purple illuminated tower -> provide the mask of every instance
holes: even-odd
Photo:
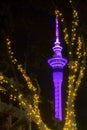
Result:
[[[53,76],[54,90],[54,97],[55,95],[54,99],[54,103],[55,105],[54,104],[55,114],[55,118],[61,121],[62,121],[62,94],[61,90],[63,78],[63,69],[67,62],[67,61],[66,59],[62,57],[62,48],[60,44],[59,38],[59,34],[58,21],[58,16],[56,13],[56,42],[55,40],[54,45],[52,49],[53,49],[54,53],[53,57],[48,60],[49,65],[53,68]]]

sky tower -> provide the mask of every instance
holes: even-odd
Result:
[[[62,94],[61,90],[63,78],[63,69],[67,62],[67,59],[63,58],[62,55],[62,46],[60,45],[59,36],[59,31],[58,22],[58,18],[57,11],[55,11],[56,17],[56,41],[54,43],[53,49],[52,47],[54,53],[53,57],[48,60],[48,64],[52,67],[53,71],[53,76],[54,90],[54,106],[55,114],[55,118],[61,121],[62,121]]]

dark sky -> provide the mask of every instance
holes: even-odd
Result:
[[[33,73],[37,75],[37,78],[41,87],[41,94],[43,102],[44,102],[41,107],[42,109],[48,102],[49,101],[47,100],[52,101],[53,95],[52,97],[53,92],[52,83],[51,69],[47,63],[47,58],[52,57],[53,53],[51,48],[55,39],[55,18],[54,11],[56,8],[63,12],[64,16],[65,19],[68,25],[69,25],[72,19],[72,14],[71,16],[72,11],[70,5],[67,0],[66,1],[62,0],[48,0],[44,1],[40,0],[33,1],[35,0],[20,0],[16,1],[12,0],[7,1],[2,1],[0,4],[0,25],[1,31],[0,31],[2,36],[5,35],[5,36],[9,34],[10,38],[11,37],[15,53],[18,58],[19,62],[21,62],[27,70],[28,74]],[[78,92],[78,96],[76,102],[76,107],[79,129],[80,130],[87,130],[87,92],[86,83],[87,75],[85,72],[85,76]],[[86,39],[87,34],[86,29],[87,31],[87,20],[86,16],[87,12],[87,0],[81,1],[83,0],[77,0],[79,1],[75,1],[75,5],[79,13],[80,19],[80,29],[82,32],[85,38],[85,42],[87,42],[87,37]],[[49,114],[51,113],[50,109],[50,105],[51,107],[53,106],[49,103],[47,107]],[[65,96],[62,98],[66,98],[66,86],[64,86],[64,91],[63,89]],[[45,114],[43,115],[44,119],[47,113],[43,108],[42,110]],[[51,121],[46,121],[50,127],[52,120],[48,119]],[[64,49],[64,57],[67,57],[67,53]],[[64,45],[63,46],[63,41],[61,37],[62,46],[66,47],[66,45]],[[66,67],[64,76],[68,75],[67,74]],[[66,85],[68,81],[63,81]],[[65,77],[64,80],[68,80]]]

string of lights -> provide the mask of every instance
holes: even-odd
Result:
[[[77,130],[76,120],[75,117],[76,117],[75,112],[75,107],[74,109],[75,104],[75,100],[77,95],[77,91],[80,85],[82,79],[84,75],[85,66],[85,62],[84,55],[86,55],[86,51],[83,48],[83,44],[85,43],[82,43],[81,38],[82,37],[77,37],[77,40],[76,37],[76,29],[79,24],[77,23],[79,22],[78,13],[74,8],[73,11],[73,17],[74,19],[72,23],[72,28],[71,33],[72,31],[71,40],[71,44],[69,45],[74,46],[76,43],[77,45],[77,49],[75,58],[77,59],[73,61],[69,61],[68,68],[69,66],[70,73],[68,77],[68,95],[66,105],[67,103],[66,108],[66,114],[64,128],[62,129],[67,130]],[[73,55],[73,53],[71,52],[68,53],[71,55]],[[80,61],[84,62],[84,65],[80,63],[82,62]],[[72,4],[72,0],[70,0],[71,5]]]
[[[83,43],[84,44],[80,36],[77,35],[77,28],[79,25],[79,21],[78,12],[75,10],[77,9],[72,8],[73,10],[73,18],[71,32],[71,36],[68,32],[68,28],[66,27],[65,26],[63,30],[64,36],[64,40],[67,46],[70,46],[75,47],[76,45],[76,54],[74,51],[74,54],[72,50],[69,50],[68,55],[69,53],[69,59],[70,57],[68,64],[69,73],[68,80],[68,88],[66,106],[66,112],[65,121],[64,125],[63,130],[77,130],[76,120],[75,117],[76,117],[75,112],[75,101],[77,94],[78,89],[81,83],[81,81],[84,75],[85,65],[85,60],[86,52],[83,47]],[[9,98],[14,101],[17,100],[19,101],[19,105],[20,105],[23,107],[27,114],[27,117],[32,119],[37,125],[40,130],[50,130],[47,126],[43,121],[41,117],[39,108],[38,106],[40,98],[38,93],[37,95],[37,89],[33,84],[30,79],[30,78],[26,73],[22,66],[22,64],[18,64],[18,60],[15,58],[14,53],[12,50],[11,46],[11,42],[9,38],[7,38],[6,41],[8,51],[9,55],[9,57],[11,61],[17,68],[20,72],[22,76],[26,82],[28,89],[34,92],[33,99],[33,105],[29,104],[27,100],[23,97],[22,93],[19,93],[17,89],[3,74],[0,74],[0,84],[3,86],[5,85],[3,84],[9,84],[10,88],[14,90],[14,93],[11,93]],[[56,15],[60,18],[61,21],[64,25],[64,19],[62,14],[59,10],[55,10]],[[4,87],[2,87],[0,90],[2,93],[6,94],[7,89],[4,89]],[[69,0],[69,1],[72,7],[72,0]],[[72,57],[76,57],[74,59],[70,58]]]
[[[66,113],[64,126],[63,130],[77,130],[76,122],[75,117],[76,117],[75,112],[74,105],[75,107],[75,100],[77,95],[77,91],[80,85],[82,79],[84,75],[85,65],[85,59],[84,57],[86,56],[86,52],[84,48],[83,49],[83,45],[84,43],[82,41],[80,36],[77,36],[77,27],[79,26],[79,22],[78,11],[77,13],[76,9],[72,8],[73,10],[73,18],[71,31],[71,35],[69,35],[68,30],[68,29],[66,26],[63,30],[64,34],[64,39],[66,43],[69,47],[69,60],[68,64],[69,72],[70,72],[68,78],[68,91],[67,93],[68,97],[67,95],[66,109]],[[73,55],[73,51],[72,51],[70,46],[72,46],[73,48],[74,45],[78,47],[76,49],[76,53],[75,55],[75,51]],[[62,13],[61,13],[58,11],[56,11],[57,14],[60,19],[62,17]],[[72,0],[69,1],[72,7],[73,4],[72,3]],[[65,20],[61,21],[64,22],[64,21]],[[75,59],[72,58],[75,57]]]
[[[23,109],[24,107],[27,112],[27,116],[28,115],[30,119],[30,116],[32,120],[38,125],[39,129],[44,130],[50,130],[47,126],[42,120],[40,115],[40,111],[38,107],[39,101],[39,95],[37,94],[37,90],[35,86],[34,86],[30,80],[29,75],[28,77],[25,71],[22,67],[22,64],[20,64],[19,66],[18,61],[15,57],[14,59],[14,53],[11,48],[11,42],[7,37],[6,42],[7,46],[9,55],[10,58],[12,63],[17,66],[17,68],[21,73],[23,77],[27,84],[29,90],[33,91],[34,92],[33,101],[33,106],[30,104],[26,102],[28,101],[24,99],[22,94],[19,94],[18,97],[19,102],[20,100],[19,104],[22,105]]]
[[[14,101],[18,100],[19,101],[19,105],[22,106],[25,111],[27,115],[27,118],[30,118],[31,116],[32,121],[33,121],[38,125],[39,129],[44,130],[42,129],[47,130],[51,130],[49,129],[48,128],[41,119],[40,114],[40,112],[38,108],[38,98],[37,100],[38,97],[36,93],[34,96],[34,109],[32,105],[28,103],[28,101],[24,99],[22,93],[20,93],[17,95],[16,96],[14,92],[12,95],[11,93],[9,98],[11,98],[9,99]],[[3,75],[1,73],[0,78],[0,83],[1,85],[5,84],[3,85],[8,84],[9,84],[12,89],[13,87],[14,91],[18,92],[17,91],[19,90],[15,89],[15,88],[13,84],[9,82],[11,81],[7,80],[9,79],[7,78]],[[6,92],[8,88],[7,89],[1,88],[3,89],[0,89],[1,92],[5,94],[6,94],[5,90]]]

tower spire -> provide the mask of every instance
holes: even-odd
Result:
[[[59,31],[58,20],[58,16],[57,11],[55,11],[56,17],[56,40],[55,45],[56,43],[60,44],[59,39]]]

